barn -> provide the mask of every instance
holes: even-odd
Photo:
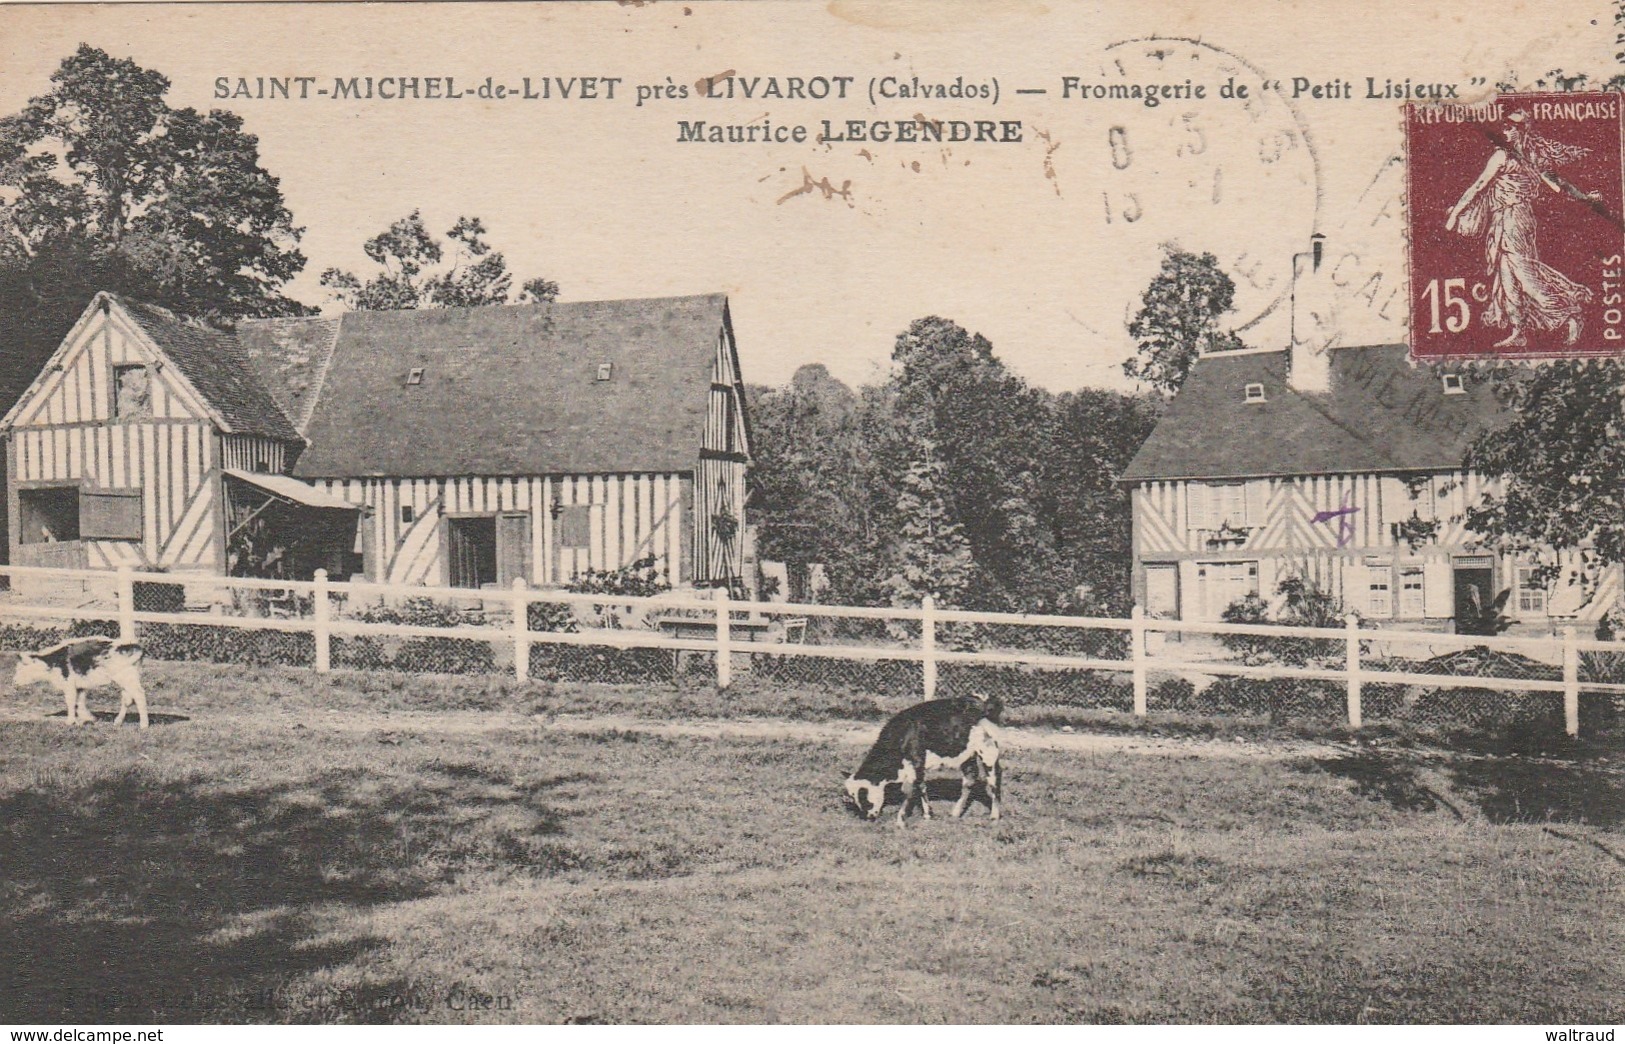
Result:
[[[0,423],[7,444],[12,563],[302,575],[316,569],[392,583],[482,587],[521,579],[543,587],[650,557],[671,584],[721,582],[742,574],[749,431],[728,303],[724,295],[395,312],[245,321],[230,332],[209,329],[153,306],[99,294],[39,377]]]

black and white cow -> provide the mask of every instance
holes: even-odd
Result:
[[[113,724],[122,724],[130,704],[137,708],[140,728],[148,728],[147,704],[139,673],[143,650],[139,644],[105,637],[74,638],[38,652],[20,654],[13,685],[21,686],[41,681],[56,687],[66,700],[68,724],[92,723],[94,719],[86,704],[86,690],[105,684],[118,684],[122,692],[120,708]]]
[[[844,789],[860,813],[872,820],[880,817],[887,786],[894,783],[902,786],[905,799],[897,817],[902,823],[912,805],[918,803],[926,819],[932,818],[925,787],[925,773],[934,768],[958,768],[962,775],[962,791],[951,815],[961,817],[970,800],[974,786],[980,784],[988,795],[992,820],[1001,817],[1001,769],[999,759],[999,718],[1003,706],[995,696],[987,699],[961,698],[927,701],[908,708],[888,721],[859,768],[847,779]]]

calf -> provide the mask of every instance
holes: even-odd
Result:
[[[900,712],[886,723],[862,764],[846,781],[845,790],[859,812],[871,820],[879,818],[888,784],[901,784],[906,798],[897,818],[902,822],[913,804],[918,803],[926,819],[932,818],[929,799],[925,791],[925,772],[935,768],[958,768],[962,775],[962,791],[951,815],[961,817],[971,797],[973,785],[981,783],[989,798],[991,819],[1001,817],[1001,770],[999,762],[998,724],[1002,706],[995,696],[985,700],[962,698],[927,701]]]
[[[92,723],[94,719],[86,704],[86,690],[105,684],[118,684],[122,692],[121,705],[113,724],[122,724],[129,705],[137,707],[140,728],[148,728],[147,704],[138,672],[144,649],[138,644],[105,637],[88,637],[69,640],[38,652],[21,654],[14,678],[16,687],[44,681],[61,691],[66,703],[69,724]]]

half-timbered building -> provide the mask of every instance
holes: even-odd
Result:
[[[1465,526],[1465,514],[1488,490],[1484,478],[1462,467],[1474,437],[1500,420],[1500,407],[1486,378],[1410,366],[1404,344],[1329,348],[1320,353],[1253,350],[1201,356],[1152,434],[1121,477],[1132,497],[1135,600],[1151,615],[1215,621],[1235,601],[1253,593],[1270,601],[1286,576],[1310,580],[1367,620],[1442,627],[1511,588],[1505,612],[1526,629],[1600,618],[1621,598],[1618,568],[1589,583],[1577,582],[1575,569],[1561,568],[1557,581],[1545,581],[1536,561],[1496,553]]]
[[[727,302],[720,296],[391,312],[245,321],[229,334],[105,293],[98,296],[45,371],[6,417],[13,562],[235,571],[272,560],[302,574],[316,568],[395,583],[482,587],[513,582],[560,585],[588,570],[614,569],[648,557],[671,584],[718,582],[741,575],[748,440],[742,381]],[[310,546],[288,548],[291,533]]]

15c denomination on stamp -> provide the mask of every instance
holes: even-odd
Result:
[[[1477,104],[1406,105],[1411,355],[1420,360],[1625,356],[1625,236],[1620,219],[1625,192],[1621,95],[1612,93],[1506,94]]]

